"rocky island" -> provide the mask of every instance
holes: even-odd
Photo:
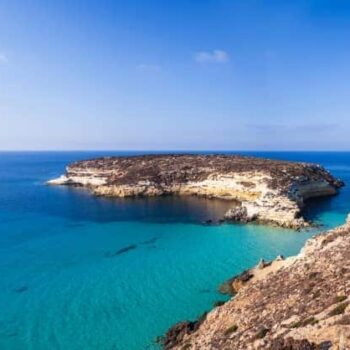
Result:
[[[153,155],[122,157],[106,157],[75,162],[68,166],[64,175],[57,179],[51,180],[47,183],[57,185],[84,186],[96,195],[114,197],[181,195],[194,195],[232,200],[232,208],[225,213],[223,219],[241,222],[254,222],[277,225],[283,227],[297,228],[304,227],[308,225],[302,214],[306,199],[316,197],[334,195],[344,183],[336,179],[320,165],[312,164],[273,160],[235,155]]]
[[[283,257],[278,257],[275,261],[267,263],[262,261],[255,267],[230,280],[232,291],[237,294],[229,301],[217,307],[197,321],[187,321],[179,323],[170,329],[161,341],[165,350],[181,350],[185,349],[202,350],[219,350],[223,349],[248,350],[350,350],[350,217],[345,225],[310,239],[298,255],[284,260]]]

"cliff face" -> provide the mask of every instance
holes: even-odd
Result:
[[[256,267],[231,280],[232,288],[239,292],[235,297],[221,306],[217,307],[201,320],[196,322],[182,322],[169,330],[164,340],[164,349],[217,349],[256,350],[260,349],[279,350],[346,350],[350,349],[350,288],[350,220],[344,226],[330,231],[309,240],[298,256],[283,260],[281,257],[271,263],[262,262]]]
[[[300,217],[305,199],[317,196],[334,195],[342,184],[323,168],[318,165],[269,160],[249,157],[216,155],[152,155],[135,157],[110,157],[76,162],[68,166],[66,174],[57,179],[48,182],[52,184],[86,186],[96,195],[116,197],[142,196],[181,195],[197,195],[239,201],[240,205],[236,205],[226,213],[225,219],[245,222],[254,221],[275,224],[288,227],[300,227],[306,225],[305,221]]]

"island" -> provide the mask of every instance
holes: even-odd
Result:
[[[346,224],[342,226],[311,238],[297,256],[285,259],[281,256],[270,262],[261,261],[257,266],[229,280],[230,288],[225,290],[237,294],[226,303],[217,303],[213,310],[196,321],[184,321],[173,326],[160,341],[165,350],[209,350],[220,349],[253,350],[346,350],[350,348],[350,216]]]
[[[232,207],[223,216],[222,220],[247,223],[252,222],[277,225],[277,226],[298,229],[309,225],[303,214],[307,199],[323,196],[335,195],[343,184],[320,165],[307,163],[274,160],[236,155],[223,155],[167,154],[165,155],[152,155],[117,157],[105,157],[74,162],[66,168],[66,173],[58,178],[48,181],[49,184],[58,185],[81,186],[88,188],[94,195],[113,197],[155,196],[176,195],[193,195],[224,199],[232,201]]]

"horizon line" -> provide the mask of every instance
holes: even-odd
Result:
[[[161,153],[168,152],[316,152],[350,152],[350,150],[340,150],[336,149],[326,150],[321,149],[317,150],[313,149],[304,149],[300,150],[290,149],[282,149],[278,150],[266,149],[251,149],[247,150],[239,149],[67,149],[65,150],[55,149],[0,149],[0,153],[11,152],[29,152],[68,152],[66,153],[73,152],[163,152]]]

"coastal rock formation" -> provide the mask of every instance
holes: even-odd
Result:
[[[350,218],[345,225],[310,239],[298,255],[284,260],[282,256],[270,263],[262,262],[256,267],[231,280],[232,288],[238,294],[229,301],[213,310],[195,327],[181,332],[177,324],[177,338],[172,337],[171,329],[166,335],[163,343],[165,349],[191,349],[195,350],[218,349],[253,350],[267,349],[272,350],[300,350],[304,349],[315,350],[350,350]],[[249,274],[249,278],[241,278]]]
[[[271,160],[233,155],[150,155],[130,157],[109,157],[75,162],[67,167],[66,174],[57,179],[49,181],[50,184],[85,186],[97,195],[115,197],[175,195],[195,195],[233,200],[232,208],[225,215],[225,219],[242,222],[249,222],[253,221],[274,224],[285,227],[299,228],[307,225],[302,216],[302,210],[306,199],[321,196],[335,195],[342,184],[321,166],[313,164]]]

